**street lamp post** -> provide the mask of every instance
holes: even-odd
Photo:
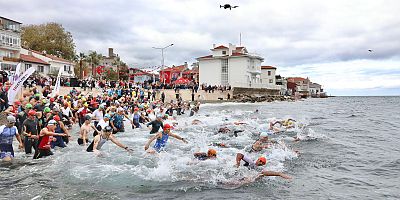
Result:
[[[169,47],[173,46],[175,44],[171,44],[169,45],[168,45],[164,47],[152,47],[153,49],[157,49],[161,50],[161,57],[162,55],[161,64],[161,71],[165,70],[164,69],[164,50]],[[165,84],[165,80],[164,77],[162,77],[163,81],[164,85]]]

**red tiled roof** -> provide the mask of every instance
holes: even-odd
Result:
[[[208,58],[212,58],[214,56],[210,55],[208,55],[206,56],[199,57],[196,59]]]
[[[276,69],[276,67],[270,66],[261,66],[261,69]]]
[[[184,65],[179,65],[181,66],[177,66],[166,68],[163,70],[160,71],[180,71],[178,72],[185,70],[186,68],[186,66]]]
[[[50,64],[40,59],[30,55],[20,54],[20,59],[25,62],[28,62],[40,64],[48,65]]]
[[[228,49],[228,47],[221,45],[220,46],[213,48],[216,49]]]
[[[307,80],[307,79],[300,77],[288,77],[288,82],[298,82]]]
[[[236,47],[236,50],[240,50],[244,48],[245,47]]]

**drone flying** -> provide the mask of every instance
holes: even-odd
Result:
[[[240,6],[232,6],[229,4],[223,4],[225,5],[220,5],[220,8],[228,9],[232,10],[232,8],[236,8]]]

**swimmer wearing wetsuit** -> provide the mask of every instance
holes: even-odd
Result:
[[[93,152],[98,153],[98,152],[106,142],[110,140],[112,142],[118,146],[124,149],[129,152],[132,152],[132,150],[128,147],[124,145],[117,140],[112,133],[113,130],[111,126],[106,126],[102,131],[100,134],[96,135],[90,145],[88,146],[87,151],[88,152]]]
[[[194,153],[194,157],[199,160],[215,159],[217,155],[217,151],[213,149],[209,149],[207,153],[203,152],[200,152]]]
[[[188,142],[183,138],[170,132],[171,127],[169,124],[165,124],[163,130],[163,132],[160,132],[155,135],[151,138],[149,140],[146,144],[145,146],[145,150],[149,153],[152,153],[159,152],[164,149],[169,138],[169,136],[173,137],[186,143]],[[152,150],[148,150],[150,145],[153,140],[156,140]]]
[[[237,153],[236,160],[236,167],[239,167],[242,160],[243,162],[244,160],[244,166],[248,167],[250,169],[256,169],[257,167],[266,165],[267,160],[266,159],[265,157],[260,157],[255,161],[248,157],[240,153]],[[283,173],[279,172],[269,171],[264,170],[258,175],[257,176],[255,180],[256,180],[263,177],[264,176],[279,176],[285,179],[291,179],[291,177]]]

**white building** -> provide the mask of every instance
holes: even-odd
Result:
[[[277,87],[276,84],[276,77],[275,79],[276,71],[276,67],[270,66],[261,66],[261,75],[262,83],[266,85],[267,88],[272,89],[280,89],[280,87]]]
[[[197,58],[199,67],[199,84],[216,85],[229,85],[233,87],[256,88],[264,88],[267,86],[262,84],[261,73],[261,64],[264,59],[259,56],[249,54],[245,47],[237,47],[229,43],[229,47],[223,46],[215,46],[211,50],[211,55],[201,57]]]
[[[16,66],[19,62],[20,57],[21,41],[21,23],[10,19],[5,18],[0,16],[0,60],[1,66],[0,64],[0,69],[8,72],[15,71]]]
[[[309,94],[313,97],[319,97],[321,93],[322,95],[323,91],[323,90],[321,85],[317,83],[312,83],[312,81],[309,85]]]
[[[36,72],[41,75],[44,76],[48,74],[49,74],[50,64],[40,59],[35,57],[31,54],[26,55],[24,54],[20,54],[21,66],[21,72],[23,72],[32,67],[36,68]]]
[[[45,65],[43,70],[39,69],[38,67],[37,72],[41,73],[45,76],[49,74],[56,75],[58,74],[60,68],[62,69],[61,74],[64,77],[75,77],[74,68],[74,63],[72,62],[59,57],[48,54],[42,53],[37,51],[29,50],[22,48],[21,50],[21,54],[30,55],[39,59],[49,64],[48,66]],[[25,69],[23,66],[22,68],[23,72]]]
[[[280,75],[277,75],[275,76],[276,86],[280,87],[280,95],[288,95],[291,93],[288,91],[287,84],[287,79],[285,78]]]

